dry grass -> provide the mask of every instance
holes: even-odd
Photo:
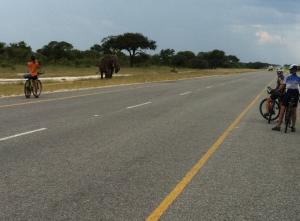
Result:
[[[93,68],[79,68],[64,66],[40,66],[42,67],[38,70],[40,71],[44,71],[47,75],[43,77],[52,77],[71,76],[84,76],[93,75],[98,71],[97,67]],[[27,65],[16,65],[15,68],[17,69],[13,70],[10,68],[1,68],[0,66],[0,78],[22,78],[22,74],[27,73],[29,69]]]
[[[54,91],[96,87],[114,85],[126,84],[130,83],[151,82],[170,80],[174,80],[199,77],[203,76],[222,75],[250,72],[256,72],[259,70],[247,69],[222,69],[210,70],[188,69],[176,69],[177,73],[171,72],[171,67],[158,67],[136,68],[122,68],[118,74],[131,75],[129,76],[116,76],[111,79],[98,80],[98,79],[83,79],[75,81],[56,82],[45,80],[43,82],[43,77],[59,77],[82,76],[87,76],[94,75],[98,71],[97,67],[88,68],[60,67],[47,66],[41,69],[46,73],[40,77],[43,85],[43,92],[50,92]],[[0,84],[0,96],[6,96],[23,94],[23,89],[24,83],[6,84]],[[21,73],[27,73],[27,66],[16,66],[15,70],[0,68],[0,78],[22,78]]]

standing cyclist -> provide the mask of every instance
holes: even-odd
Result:
[[[269,115],[270,102],[273,100],[277,99],[278,97],[282,97],[282,94],[283,90],[279,90],[280,85],[282,84],[284,79],[283,70],[281,68],[277,68],[277,74],[278,78],[277,80],[277,84],[276,88],[272,91],[271,90],[271,94],[269,98],[267,99],[266,104],[266,114],[265,112],[264,117],[268,117]]]
[[[285,77],[283,83],[279,88],[280,89],[284,89],[285,86],[286,93],[283,98],[280,114],[278,124],[278,125],[271,130],[280,131],[280,126],[282,122],[283,118],[283,114],[286,108],[289,104],[291,97],[294,97],[297,102],[295,104],[292,109],[293,113],[292,118],[292,124],[291,131],[295,133],[295,127],[297,116],[297,106],[299,98],[299,92],[300,78],[297,74],[297,66],[298,65],[294,64],[289,67],[290,73],[290,74]]]
[[[37,72],[38,66],[39,66],[37,60],[36,62],[36,58],[33,54],[31,57],[31,62],[28,62],[29,72],[32,76],[32,81],[33,79],[35,93],[37,94],[38,84],[38,76]]]

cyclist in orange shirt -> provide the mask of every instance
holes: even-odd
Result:
[[[37,94],[38,81],[38,77],[37,72],[38,66],[39,66],[35,56],[33,54],[31,57],[31,61],[33,62],[28,62],[29,72],[32,76],[32,78],[34,85],[34,89]]]

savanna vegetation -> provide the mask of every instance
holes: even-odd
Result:
[[[212,51],[195,53],[191,51],[180,51],[176,53],[174,49],[162,49],[159,53],[152,55],[146,53],[146,50],[156,50],[157,46],[156,42],[139,33],[125,33],[125,34],[114,36],[109,36],[101,40],[101,44],[95,44],[86,50],[79,50],[74,48],[72,44],[64,41],[52,41],[35,51],[23,41],[15,43],[8,43],[0,42],[0,78],[22,78],[21,73],[28,72],[27,62],[29,61],[32,54],[36,55],[41,68],[48,74],[43,77],[81,76],[94,75],[97,70],[97,64],[100,58],[105,54],[117,54],[121,68],[120,73],[124,75],[128,74],[130,76],[125,78],[119,77],[104,81],[82,80],[75,82],[43,82],[43,84],[49,84],[42,91],[49,91],[65,89],[73,89],[83,87],[90,87],[125,83],[166,80],[174,80],[192,77],[206,76],[216,74],[240,73],[257,69],[266,68],[271,64],[259,62],[249,63],[241,63],[238,57],[234,55],[226,55],[224,51],[216,49]],[[22,94],[22,89],[21,85],[1,84],[1,95]]]
[[[131,67],[166,66],[176,68],[210,69],[223,68],[245,68],[256,69],[265,68],[271,64],[260,62],[241,63],[239,58],[234,55],[226,55],[224,51],[216,49],[212,51],[195,53],[191,51],[180,51],[176,53],[174,49],[163,49],[157,54],[151,55],[144,52],[147,50],[155,50],[157,47],[156,41],[152,40],[145,36],[139,33],[126,33],[122,35],[110,36],[102,39],[101,44],[95,44],[86,50],[79,50],[74,48],[72,44],[64,41],[59,42],[52,41],[35,51],[23,41],[16,43],[8,43],[0,42],[0,67],[14,69],[16,65],[23,64],[29,61],[32,54],[35,54],[41,65],[63,66],[86,67],[95,67],[99,59],[105,54],[117,54],[122,67]]]
[[[43,93],[62,90],[69,90],[83,88],[87,88],[134,83],[163,81],[168,80],[177,80],[189,78],[205,77],[208,76],[218,75],[237,74],[246,72],[257,71],[256,69],[237,69],[239,68],[231,69],[200,69],[180,68],[176,68],[175,72],[170,72],[170,67],[166,66],[133,67],[123,67],[121,70],[121,76],[116,76],[108,80],[92,79],[86,79],[80,78],[80,80],[72,81],[67,81],[67,77],[82,77],[94,75],[96,70],[93,68],[80,67],[54,66],[45,66],[46,74],[40,76],[43,86]],[[24,81],[20,81],[19,83],[10,83],[0,84],[0,96],[18,95],[23,94]],[[17,65],[15,70],[0,67],[0,73],[6,78],[14,78],[18,79],[22,78],[22,71],[27,70],[25,65]],[[46,80],[46,77],[59,77],[60,81],[58,82],[51,80]]]

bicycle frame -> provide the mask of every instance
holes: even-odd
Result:
[[[287,132],[287,128],[290,127],[291,127],[292,120],[293,114],[293,108],[295,104],[295,102],[297,102],[293,96],[291,96],[288,107],[286,108],[285,115],[285,133]]]
[[[24,88],[25,97],[28,98],[30,97],[31,93],[32,93],[37,99],[41,93],[42,89],[42,85],[39,79],[37,77],[37,91],[36,93],[34,83],[32,77],[30,77],[28,78],[27,79],[25,83]],[[44,73],[39,72],[38,71],[38,76]]]
[[[264,116],[266,107],[266,103],[268,98],[266,98],[261,102],[259,107],[261,115],[270,123],[270,122],[275,120],[279,117],[280,111],[281,102],[282,100],[280,96],[277,96],[277,98],[272,100],[270,103],[269,110],[269,116]],[[267,92],[270,96],[271,95],[273,90],[272,88],[268,87]],[[277,93],[275,92],[273,92],[273,93]]]
[[[34,87],[33,81],[32,78],[27,80],[31,81],[30,82],[30,90],[33,91]]]

